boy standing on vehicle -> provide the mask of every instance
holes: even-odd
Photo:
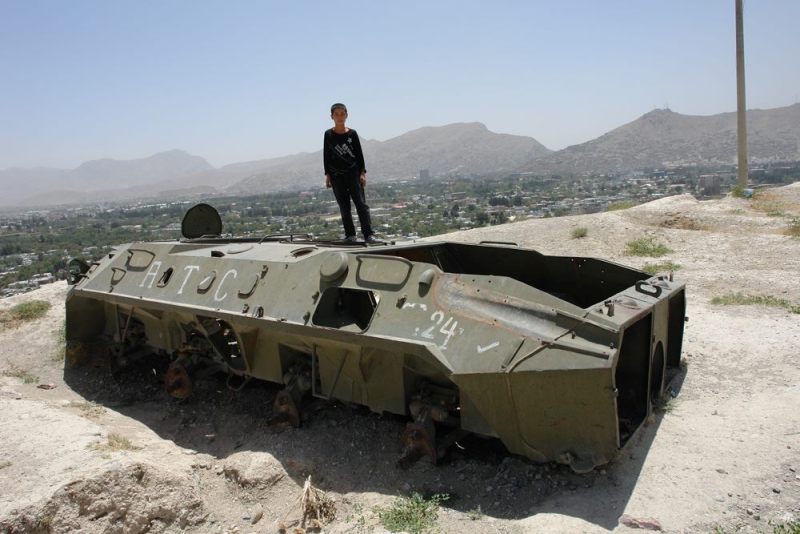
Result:
[[[357,239],[351,212],[351,198],[355,205],[364,239],[367,244],[379,243],[372,232],[369,208],[365,201],[364,187],[367,180],[364,158],[357,131],[344,125],[348,115],[346,106],[341,103],[336,103],[331,106],[331,117],[334,122],[334,127],[325,131],[323,149],[325,180],[326,187],[332,188],[340,210],[345,233],[345,242],[356,243]]]

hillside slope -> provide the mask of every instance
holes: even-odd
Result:
[[[449,494],[439,513],[438,528],[443,532],[631,532],[619,523],[620,516],[657,521],[666,532],[768,532],[768,521],[781,523],[800,518],[800,411],[800,319],[784,307],[712,305],[710,299],[733,292],[773,297],[800,305],[800,241],[785,234],[792,217],[800,217],[800,182],[752,200],[732,199],[699,202],[689,196],[668,197],[628,210],[571,217],[534,220],[449,234],[446,239],[512,241],[551,254],[597,256],[636,266],[667,260],[681,265],[676,275],[687,283],[688,307],[683,352],[686,368],[673,385],[675,395],[611,464],[590,474],[576,475],[561,466],[535,464],[465,440],[438,467],[422,461],[403,473],[394,469],[404,422],[332,403],[316,406],[302,428],[282,430],[267,425],[270,402],[277,389],[254,383],[235,393],[219,382],[199,382],[193,397],[181,402],[168,399],[145,367],[140,374],[78,366],[71,381],[65,383],[57,331],[64,317],[65,286],[60,283],[0,302],[0,312],[23,300],[45,299],[54,306],[43,320],[0,331],[0,487],[14,490],[0,492],[0,531],[21,532],[41,528],[92,533],[118,529],[133,532],[271,531],[295,517],[306,477],[333,498],[337,516],[325,532],[383,532],[375,506],[390,507],[399,493]],[[625,256],[626,242],[648,236],[673,250],[663,259]],[[133,449],[109,445],[113,437],[128,439]],[[572,229],[586,227],[586,238],[571,239]],[[39,384],[52,384],[55,389],[38,389]]]

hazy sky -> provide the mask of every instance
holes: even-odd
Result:
[[[321,149],[323,130],[331,125],[328,107],[337,100],[348,104],[351,125],[365,138],[385,140],[419,127],[480,120],[492,131],[531,136],[553,150],[587,141],[664,105],[682,114],[705,115],[736,110],[734,0],[439,1],[435,0],[367,1],[178,1],[0,0],[0,168],[43,166],[72,168],[87,160],[101,158],[134,159],[176,147],[204,157],[214,166]],[[751,0],[744,5],[748,109],[793,105],[800,94],[800,0]]]

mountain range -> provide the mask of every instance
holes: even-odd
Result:
[[[572,174],[593,173],[614,173],[682,165],[735,165],[737,161],[737,120],[735,112],[706,116],[683,115],[666,109],[656,109],[593,140],[536,158],[532,158],[523,166],[524,170],[539,174],[566,173]],[[750,162],[791,161],[800,160],[800,103],[789,106],[765,110],[747,110],[748,153]]]
[[[734,165],[736,161],[736,113],[725,113],[709,116],[684,115],[665,109],[656,109],[591,141],[556,151],[550,150],[531,137],[494,133],[480,123],[459,123],[436,127],[423,127],[385,141],[361,139],[371,182],[413,178],[424,168],[434,177],[503,175],[513,172],[540,174],[622,173],[642,169],[679,165]],[[5,192],[0,201],[0,206],[46,205],[129,200],[141,198],[179,198],[194,194],[253,194],[306,188],[323,184],[321,151],[233,164],[214,169],[204,158],[178,150],[172,150],[145,158],[125,161],[106,159],[89,161],[72,170],[45,168],[13,168],[0,171],[0,186]],[[751,162],[800,161],[800,103],[785,107],[748,111],[748,148]]]

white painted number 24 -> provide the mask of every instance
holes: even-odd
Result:
[[[431,320],[434,324],[420,333],[421,337],[428,339],[434,339],[437,332],[435,330],[442,322],[446,316],[442,311],[438,310],[431,315]],[[445,347],[449,341],[456,333],[458,322],[451,317],[449,317],[440,328],[438,332],[445,335],[446,337],[440,347]]]

